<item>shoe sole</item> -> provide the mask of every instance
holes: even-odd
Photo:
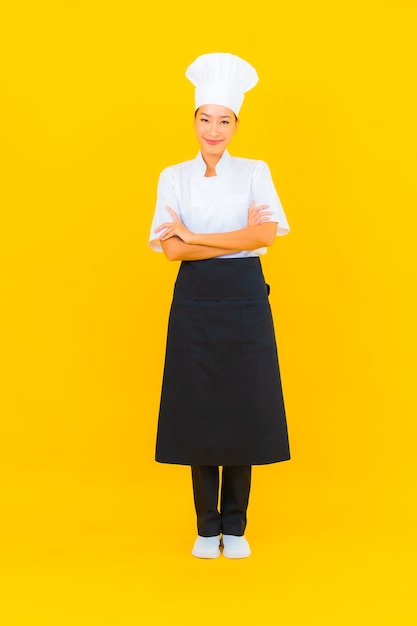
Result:
[[[192,555],[197,558],[206,559],[214,559],[219,557],[221,553],[219,549],[218,553],[208,553],[201,554],[203,553],[197,553],[193,551],[192,550]]]

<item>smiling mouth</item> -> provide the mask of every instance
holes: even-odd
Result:
[[[221,143],[222,140],[212,140],[205,138],[205,140],[208,144],[212,145],[216,145],[220,143]]]

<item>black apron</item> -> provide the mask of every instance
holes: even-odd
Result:
[[[156,447],[156,461],[164,463],[191,465],[256,465],[288,460],[290,456],[286,421],[273,323],[268,297],[269,290],[264,279],[259,257],[212,259],[197,261],[182,261],[178,275],[170,313]]]

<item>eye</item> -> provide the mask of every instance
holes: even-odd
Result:
[[[200,121],[203,122],[208,122],[208,119],[206,118],[200,118]]]
[[[221,123],[222,124],[228,125],[230,122],[227,120],[222,120]]]

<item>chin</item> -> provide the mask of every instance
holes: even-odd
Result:
[[[222,143],[221,145],[213,146],[208,146],[205,148],[205,152],[212,155],[218,155],[223,153],[225,149],[225,147]]]

